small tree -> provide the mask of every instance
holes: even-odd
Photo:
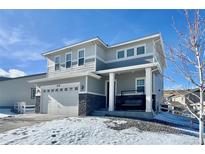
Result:
[[[188,92],[193,94],[194,96],[198,98],[199,102],[194,102],[188,97],[186,97],[186,107],[191,114],[198,119],[199,123],[199,136],[200,144],[203,145],[204,143],[203,135],[204,131],[204,115],[203,111],[204,105],[204,99],[203,94],[205,90],[205,34],[205,18],[199,15],[202,13],[198,10],[186,10],[185,9],[184,14],[186,21],[187,26],[183,30],[179,30],[175,25],[175,23],[173,24],[178,37],[178,46],[176,47],[171,46],[169,49],[170,52],[166,55],[166,59],[172,63],[177,72],[177,73],[181,73],[185,80],[189,82],[195,87],[199,89],[200,96],[195,94],[196,93]],[[192,104],[199,104],[199,110],[197,111],[192,108]]]

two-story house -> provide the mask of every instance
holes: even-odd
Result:
[[[83,115],[88,115],[95,110],[102,109],[110,111],[142,111],[150,113],[156,111],[160,102],[162,101],[163,91],[163,74],[166,64],[164,56],[164,52],[161,34],[157,34],[113,45],[110,46],[106,44],[98,37],[84,41],[51,51],[42,54],[47,60],[48,69],[46,78],[37,79],[30,82],[37,84],[36,99],[36,111],[41,113],[58,114],[66,114],[74,116]]]

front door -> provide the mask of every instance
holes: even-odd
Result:
[[[110,107],[109,106],[109,81],[106,81],[106,108]],[[114,96],[115,94],[114,98],[115,96],[115,101],[116,99],[115,95],[116,97],[116,80],[114,83],[114,88],[115,86],[114,91]]]

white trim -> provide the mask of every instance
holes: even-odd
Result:
[[[84,57],[84,61],[83,65],[80,65],[81,66],[85,65],[85,48],[80,48],[82,49],[78,49],[77,54],[77,66],[79,66],[79,59],[80,59],[79,56],[79,52],[83,50],[84,51],[84,55],[83,59]]]
[[[127,48],[126,51],[126,58],[133,57],[136,55],[136,51],[135,47],[129,47],[131,48]],[[134,55],[132,56],[127,56],[127,50],[131,50],[129,49],[134,49]]]
[[[61,48],[48,52],[42,53],[43,56],[45,56],[49,54],[55,53],[59,51],[62,51],[63,53],[63,50],[78,46],[84,44],[89,43],[93,41],[99,41],[103,46],[107,47],[107,45],[102,41],[98,38],[94,38],[92,39],[91,39],[81,42],[71,45]]]
[[[115,72],[121,72],[133,70],[146,68],[149,67],[153,67],[158,65],[155,63],[148,63],[150,64],[145,64],[130,66],[117,68],[104,70],[98,71],[96,71],[96,74],[105,74]]]
[[[139,56],[140,55],[142,55],[147,54],[146,45],[145,43],[143,44],[138,45],[134,48],[136,48],[135,51],[136,49],[136,53],[134,53]],[[144,47],[144,54],[140,54],[138,55],[137,52],[137,48],[139,48],[140,47]]]
[[[129,47],[125,48],[123,48],[116,50],[116,59],[114,60],[125,60],[130,58],[131,57],[135,57],[143,55],[146,55],[147,54],[146,47],[146,43],[142,43],[144,44],[141,44]],[[140,47],[144,47],[145,51],[144,50],[144,54],[141,54],[137,55],[137,48],[139,48]],[[127,55],[127,50],[129,50],[130,49],[134,49],[134,55],[129,57]],[[122,58],[118,58],[118,53],[122,51],[124,51],[124,57]],[[111,61],[113,61],[112,59]]]
[[[135,89],[137,94],[145,94],[145,87],[146,89],[145,84],[145,77],[136,77],[135,80]],[[137,80],[144,80],[144,93],[141,93],[137,92]]]
[[[96,56],[96,60],[97,59],[105,63],[107,63],[105,60],[98,56]]]
[[[60,55],[56,55],[55,57],[54,55],[54,71],[60,71],[61,69],[61,56]],[[55,68],[56,62],[56,58],[59,58],[59,70],[56,70]]]
[[[91,94],[96,95],[105,96],[105,94],[98,93],[92,92],[90,92],[86,91],[88,92],[82,91],[84,92],[79,92],[79,94]]]
[[[85,60],[95,58],[95,56],[89,56],[85,58]]]
[[[97,79],[99,79],[102,77],[98,75],[90,72],[91,73],[87,72],[83,72],[81,73],[77,73],[69,75],[67,74],[57,77],[49,77],[38,79],[28,81],[31,83],[45,82],[48,81],[59,80],[69,78],[73,78],[83,76],[87,76],[85,75],[93,77]]]
[[[159,34],[156,34],[152,35],[145,37],[137,39],[130,41],[118,44],[110,46],[107,48],[112,48],[124,45],[127,45],[128,44],[137,42],[142,41],[153,38],[158,37],[161,35]]]
[[[65,54],[65,69],[69,69],[72,67],[72,52],[70,51],[66,53]],[[66,67],[67,59],[66,58],[68,54],[71,54],[71,61],[70,59],[71,63],[71,66],[68,68]]]
[[[136,55],[136,54],[133,56],[123,58],[111,60],[104,61],[107,63],[110,63],[122,61],[133,59],[146,57],[149,56],[153,56],[153,55],[152,51],[151,53],[147,53],[139,55]],[[136,53],[136,52],[135,51],[135,53]]]
[[[161,38],[161,34],[157,33],[159,34],[156,34],[148,36],[133,40],[117,44],[109,46],[108,46],[100,39],[96,37],[97,38],[90,39],[82,42],[67,46],[68,47],[65,47],[58,49],[48,52],[42,53],[43,57],[44,56],[54,53],[59,52],[57,51],[62,51],[63,53],[63,50],[78,46],[84,44],[94,41],[99,41],[103,46],[107,48],[107,49],[116,47],[129,44],[132,43],[133,43],[137,42],[142,41],[153,38],[158,37],[160,36]]]
[[[125,50],[123,49],[119,50],[117,50],[116,53],[116,59],[125,59],[126,57]],[[118,58],[118,53],[120,52],[124,52],[124,57],[120,58]]]
[[[88,90],[88,76],[86,75],[85,85],[86,87],[85,88],[85,92],[89,91]]]
[[[141,58],[149,56],[153,56],[153,53],[145,53],[147,54],[137,55],[132,56],[125,58],[127,59],[124,58],[112,60],[105,61],[105,60],[98,56],[96,58],[106,64],[115,62],[124,61],[132,59]]]
[[[95,57],[94,55],[95,61],[95,72],[97,69],[97,61],[96,63],[97,59],[97,44],[95,44]]]

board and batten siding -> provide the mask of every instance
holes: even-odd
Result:
[[[145,78],[145,70],[140,70],[142,71],[131,72],[129,73],[117,74],[115,78],[116,78],[117,84],[117,94],[120,95],[121,93],[121,91],[128,90],[135,90],[135,82],[136,78]]]
[[[99,94],[101,95],[105,95],[105,79],[103,76],[101,79],[97,79],[92,77],[88,77],[88,86],[87,91],[93,93]]]
[[[48,70],[48,77],[57,77],[62,75],[73,73],[71,74],[86,72],[94,72],[95,70],[95,45],[91,44],[87,44],[89,45],[81,45],[81,46],[70,49],[65,49],[56,53],[51,54],[53,55],[49,55],[47,56]],[[78,66],[78,51],[81,49],[85,49],[85,64],[81,66]],[[72,54],[72,64],[71,68],[65,68],[65,56],[67,52],[71,52]],[[61,65],[60,70],[55,71],[55,63],[54,59],[56,56],[60,56],[61,61],[60,59]],[[64,68],[63,66],[64,64]]]
[[[153,61],[154,48],[153,39],[149,39],[149,40],[142,41],[128,44],[129,45],[123,45],[116,47],[106,49],[103,47],[99,45],[97,45],[96,70],[102,70],[116,68],[130,66],[143,64],[152,63]],[[145,49],[146,53],[142,55],[135,55],[132,57],[127,58],[117,59],[116,58],[117,51],[121,50],[128,50],[126,49],[135,48],[135,50],[137,46],[142,46],[140,45],[145,45]],[[126,55],[126,51],[125,51],[125,53]]]
[[[105,61],[109,61],[116,60],[116,51],[118,51],[122,49],[128,49],[134,47],[136,47],[142,45],[146,45],[146,53],[153,53],[153,39],[149,39],[147,40],[141,41],[139,42],[131,43],[124,45],[111,48],[108,49],[107,52],[105,59]]]
[[[43,75],[36,75],[11,79],[3,81],[0,81],[0,107],[13,107],[15,103],[22,101],[24,101],[28,104],[30,105],[34,105],[36,101],[35,99],[31,99],[31,88],[35,88],[35,84],[28,81],[32,80],[44,78],[46,77],[46,74],[41,74]]]

